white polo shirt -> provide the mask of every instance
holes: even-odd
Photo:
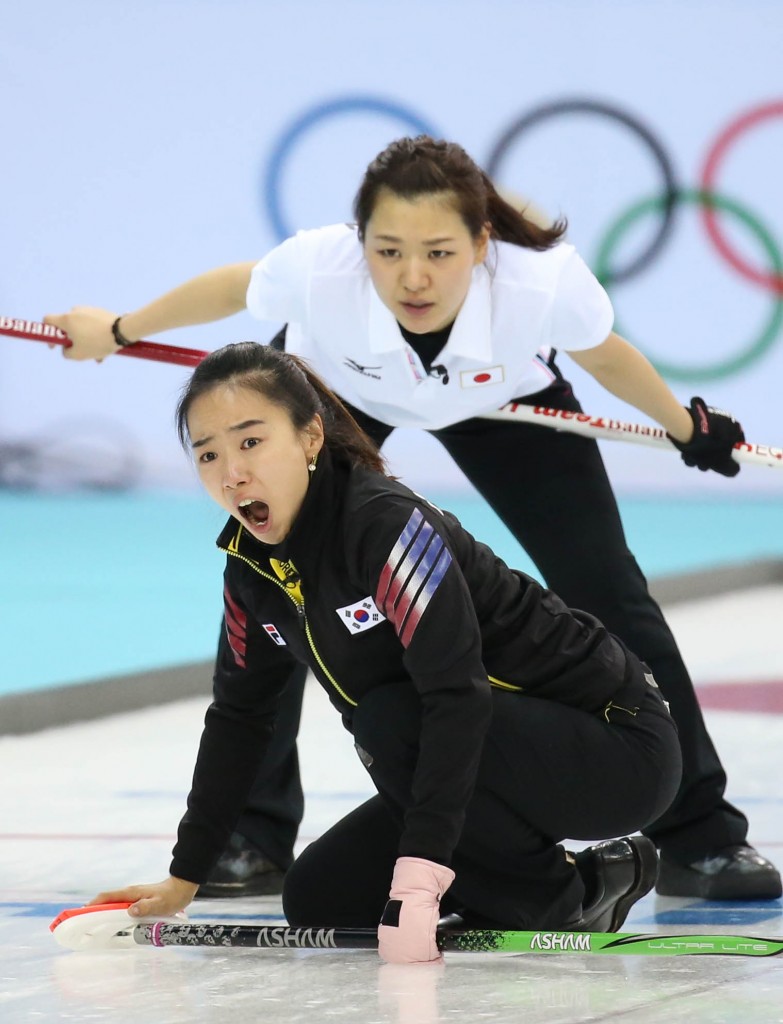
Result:
[[[338,395],[369,415],[392,426],[437,429],[499,408],[510,400],[545,388],[554,377],[545,362],[552,348],[568,350],[590,349],[604,342],[613,327],[613,312],[609,297],[570,244],[560,243],[543,253],[504,242],[491,242],[487,261],[474,269],[471,285],[444,348],[434,361],[446,372],[428,374],[417,355],[404,338],[393,314],[382,302],[373,287],[355,227],[343,224],[298,233],[268,253],[254,268],[247,294],[247,309],[261,320],[287,322],[286,350],[304,357]]]

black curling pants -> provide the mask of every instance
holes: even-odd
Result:
[[[746,841],[747,818],[724,799],[726,776],[706,728],[689,674],[661,610],[648,591],[647,583],[627,545],[619,513],[597,444],[586,438],[535,425],[474,418],[432,433],[534,561],[548,587],[572,607],[592,612],[651,668],[670,707],[679,732],[683,758],[683,782],[670,808],[644,831],[668,857],[686,862],[716,848]],[[527,403],[578,411],[582,409],[567,382],[560,379],[548,389],[522,400]],[[352,408],[357,421],[380,446],[394,429]],[[267,798],[268,785],[262,774],[251,795],[251,806]],[[293,691],[283,699],[295,700]]]
[[[442,913],[467,910],[488,925],[520,929],[561,926],[577,918],[584,893],[584,883],[558,843],[566,837],[578,839],[607,838],[637,831],[670,803],[680,780],[680,752],[675,728],[657,692],[648,686],[636,716],[613,709],[610,719],[550,701],[493,690],[493,716],[481,756],[475,791],[468,805],[464,827],[451,864],[457,876],[442,905]],[[409,807],[421,725],[420,700],[411,682],[377,688],[362,699],[352,718],[354,737],[379,796],[366,802],[305,849],[286,876],[283,899],[285,916],[291,925],[376,926],[387,898],[405,812]]]

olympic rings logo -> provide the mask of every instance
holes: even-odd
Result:
[[[700,364],[676,363],[650,357],[663,376],[684,382],[718,380],[732,375],[755,362],[772,347],[783,325],[783,255],[775,239],[752,210],[718,191],[717,181],[728,151],[747,133],[762,123],[783,115],[783,100],[756,106],[734,119],[710,146],[695,190],[679,185],[671,160],[659,139],[639,118],[614,104],[584,98],[565,98],[537,106],[519,117],[502,133],[484,160],[477,159],[494,181],[500,180],[503,165],[514,145],[532,128],[555,117],[586,114],[598,116],[627,128],[652,157],[662,182],[656,196],[644,198],[620,213],[603,233],[593,265],[594,272],[610,292],[648,267],[663,250],[673,234],[678,207],[685,204],[698,206],[707,236],[722,259],[745,279],[772,293],[772,309],[758,336],[744,342],[732,356]],[[358,112],[379,115],[399,123],[402,130],[396,133],[442,135],[433,125],[410,108],[383,97],[353,95],[314,105],[293,121],[273,145],[263,176],[263,192],[267,216],[280,242],[295,232],[281,210],[282,183],[292,154],[307,133],[320,122]],[[657,229],[645,248],[625,265],[616,265],[611,258],[634,223],[652,214],[658,217]],[[740,221],[758,243],[766,260],[764,267],[752,264],[732,248],[721,226],[725,215]],[[617,333],[625,333],[618,323]]]

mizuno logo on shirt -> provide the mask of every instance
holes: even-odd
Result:
[[[364,376],[370,377],[377,380],[381,380],[381,375],[370,371],[381,370],[382,366],[365,366],[347,357],[344,361],[344,365]]]
[[[451,563],[451,556],[441,537],[424,518],[420,510],[416,509],[396,542],[382,571],[375,599],[376,604],[393,625],[404,647],[409,645],[422,616]]]

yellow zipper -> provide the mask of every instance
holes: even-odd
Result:
[[[337,682],[327,668],[315,646],[306,614],[304,599],[298,601],[295,595],[277,578],[261,569],[259,564],[243,555],[233,548],[218,548],[227,554],[238,558],[246,563],[260,575],[277,585],[293,602],[301,619],[302,625],[310,648],[320,668],[333,687],[346,702],[355,708],[359,703],[349,697]]]

